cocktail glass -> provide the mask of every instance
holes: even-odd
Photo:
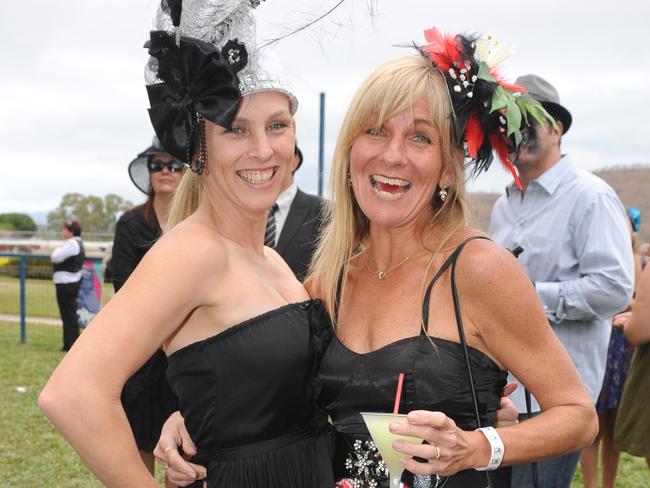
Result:
[[[398,435],[390,432],[389,427],[390,423],[398,421],[404,421],[407,416],[401,414],[395,415],[388,413],[378,413],[362,412],[361,414],[371,436],[389,471],[390,485],[391,488],[399,488],[401,483],[401,477],[404,469],[399,460],[406,455],[397,451],[392,446],[393,441],[397,440],[414,441],[420,444],[421,440],[410,436]]]

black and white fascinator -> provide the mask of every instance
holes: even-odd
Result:
[[[281,75],[282,71],[268,48],[257,49],[255,22],[252,10],[261,3],[257,0],[162,0],[149,41],[145,45],[151,57],[145,68],[145,79],[151,107],[149,113],[155,132],[167,152],[187,163],[197,173],[202,174],[204,164],[201,157],[193,157],[204,141],[202,125],[204,118],[222,127],[229,127],[235,115],[242,96],[263,91],[279,91],[289,97],[291,113],[295,113],[298,103],[288,83]]]

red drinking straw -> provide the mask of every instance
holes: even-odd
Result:
[[[398,377],[397,389],[395,399],[393,411],[393,415],[397,415],[398,414],[401,397],[403,382],[404,377],[404,373],[400,373]]]

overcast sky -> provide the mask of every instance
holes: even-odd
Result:
[[[300,186],[308,191],[317,192],[318,92],[326,92],[326,175],[340,122],[356,87],[379,62],[406,51],[393,45],[413,41],[423,43],[423,29],[435,25],[445,32],[478,32],[492,35],[517,49],[500,71],[510,80],[532,71],[545,77],[558,88],[563,104],[573,113],[574,124],[562,143],[577,165],[590,170],[617,164],[650,163],[650,96],[648,90],[650,75],[647,29],[650,5],[646,0],[606,2],[578,0],[513,1],[347,0],[335,13],[316,26],[280,42],[274,50],[286,68],[300,102],[297,118],[298,139],[306,158],[297,178]],[[67,192],[101,195],[114,192],[138,204],[144,197],[129,181],[126,165],[149,144],[153,133],[146,113],[148,106],[142,71],[148,55],[142,45],[148,37],[158,0],[69,0],[65,2],[23,0],[2,2],[0,12],[0,212],[41,213],[53,209]],[[267,0],[257,10],[259,39],[273,38],[331,8],[338,0]],[[501,191],[510,178],[498,165],[470,185],[473,190]]]

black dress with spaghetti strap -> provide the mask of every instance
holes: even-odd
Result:
[[[318,383],[315,379],[316,370],[331,336],[328,317],[320,302],[311,300],[284,306],[247,320],[217,335],[184,347],[169,356],[168,379],[179,400],[186,427],[199,452],[191,461],[207,467],[207,487],[212,488],[332,488],[334,484],[331,463],[331,442],[327,426],[327,415],[317,405]],[[203,485],[202,481],[190,485],[197,488]]]
[[[502,389],[506,383],[507,373],[481,351],[470,347],[464,348],[465,339],[459,314],[460,304],[455,288],[454,268],[465,241],[448,258],[433,278],[426,291],[422,310],[424,323],[428,324],[430,294],[434,284],[441,275],[450,269],[460,343],[422,334],[402,339],[365,354],[353,352],[335,337],[326,352],[319,371],[322,390],[319,402],[329,413],[334,425],[334,472],[336,479],[348,478],[357,481],[359,486],[388,487],[387,477],[379,473],[377,465],[378,457],[371,439],[360,413],[364,411],[388,412],[392,409],[398,373],[405,372],[400,409],[400,414],[419,409],[443,412],[465,431],[478,428],[476,409],[482,426],[494,426]],[[451,477],[417,476],[405,471],[401,480],[410,488],[485,488],[488,484],[486,473],[473,470],[464,470]],[[495,473],[490,473],[492,486],[510,487],[510,468],[502,468]],[[475,410],[470,384],[469,371],[472,375],[477,405]]]

